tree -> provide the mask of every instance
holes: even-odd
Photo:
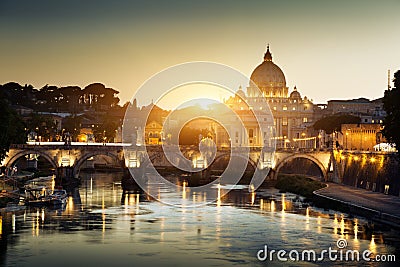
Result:
[[[56,125],[55,123],[50,117],[42,115],[35,113],[33,113],[27,121],[26,123],[26,127],[28,131],[29,132],[33,131],[37,133],[37,135],[41,137],[41,141],[45,141],[53,139],[56,132]]]
[[[62,123],[63,127],[63,134],[68,133],[71,135],[73,141],[74,140],[75,141],[80,132],[81,127],[82,117],[78,116],[71,116],[64,118],[64,119]]]
[[[327,133],[330,134],[334,131],[340,131],[341,129],[341,125],[344,124],[353,124],[360,123],[360,118],[355,116],[349,115],[331,115],[333,116],[328,116],[320,119],[315,122],[313,126],[314,130],[323,130]]]
[[[22,120],[14,110],[10,108],[10,106],[4,95],[2,91],[0,91],[0,163],[5,157],[11,144],[22,143],[26,142],[26,135],[25,128],[24,124]]]
[[[93,132],[96,142],[113,142],[118,126],[111,118],[107,118],[107,116],[103,116],[103,123],[93,130]]]
[[[400,155],[400,149],[399,151],[400,145],[400,69],[394,75],[394,87],[391,89],[387,89],[384,94],[383,101],[383,107],[386,112],[386,116],[383,122],[384,129],[382,130],[383,134],[389,143],[395,143]]]

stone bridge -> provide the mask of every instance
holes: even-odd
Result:
[[[25,157],[30,167],[37,168],[37,157],[43,157],[56,169],[70,168],[70,176],[78,178],[80,169],[87,160],[98,155],[104,155],[111,158],[123,168],[131,168],[144,169],[151,164],[156,167],[172,166],[163,152],[163,148],[159,145],[153,146],[131,146],[128,144],[98,144],[76,143],[73,145],[47,145],[43,143],[39,145],[31,145],[27,144],[19,145],[12,145],[5,159],[2,163],[2,166],[11,167],[20,159]],[[333,172],[334,165],[333,160],[332,151],[298,150],[278,150],[273,153],[264,151],[260,148],[246,148],[240,147],[229,149],[218,149],[215,154],[213,162],[208,164],[196,146],[181,146],[179,151],[183,154],[172,152],[168,153],[173,156],[169,158],[178,168],[190,168],[194,171],[197,169],[209,167],[214,162],[216,162],[228,156],[243,157],[248,153],[249,157],[245,157],[248,162],[254,169],[267,170],[268,174],[267,179],[276,180],[280,169],[287,163],[296,158],[303,158],[311,161],[318,167],[322,175],[322,179],[326,181],[332,179],[328,174]]]

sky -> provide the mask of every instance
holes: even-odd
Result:
[[[32,84],[38,89],[47,84],[60,86],[75,85],[83,87],[96,81],[120,91],[121,104],[131,99],[140,86],[157,73],[172,66],[192,61],[209,61],[227,65],[249,76],[257,65],[261,64],[268,42],[275,62],[283,71],[290,91],[296,85],[302,96],[306,95],[316,103],[325,103],[331,99],[348,99],[362,97],[373,99],[382,97],[388,82],[388,69],[392,74],[400,68],[400,37],[398,33],[400,0],[376,1],[363,0],[343,1],[298,1],[294,0],[280,1],[241,1],[237,0],[205,1],[116,1],[97,0],[79,1],[74,0],[64,1],[43,0],[31,1],[0,0],[0,84],[13,81],[23,84]]]

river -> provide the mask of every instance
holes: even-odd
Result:
[[[194,208],[183,208],[166,205],[152,199],[144,193],[136,193],[124,194],[120,184],[121,173],[95,173],[83,175],[81,186],[72,192],[64,209],[31,208],[21,211],[3,213],[1,217],[1,254],[0,263],[5,266],[204,266],[282,266],[286,263],[278,260],[276,253],[264,261],[260,261],[257,256],[263,257],[266,246],[268,254],[273,250],[285,250],[287,259],[290,251],[295,250],[301,254],[303,250],[315,250],[318,257],[321,250],[331,248],[340,251],[337,241],[344,238],[348,244],[343,250],[348,249],[360,251],[369,250],[375,255],[386,255],[393,254],[399,258],[400,237],[398,231],[376,224],[372,227],[367,220],[331,210],[325,210],[310,206],[299,196],[292,194],[281,194],[275,189],[264,189],[252,194],[246,189],[234,190],[222,197],[218,201]],[[368,266],[377,266],[377,262],[353,261],[331,261],[325,254],[324,261],[309,261],[286,262],[288,266],[341,265],[357,266],[361,264]],[[205,200],[202,195],[191,194],[190,190],[183,191],[177,196],[161,190],[162,198],[171,198],[172,203],[182,199],[199,203]],[[390,266],[387,262],[378,266]]]

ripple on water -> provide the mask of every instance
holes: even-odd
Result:
[[[102,209],[93,209],[88,213],[95,214],[115,215],[124,215],[128,214],[133,215],[145,215],[153,213],[154,212],[150,210],[145,208],[135,206],[131,206],[125,205],[124,206],[114,207],[110,207]]]

